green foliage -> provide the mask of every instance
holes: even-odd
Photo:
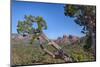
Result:
[[[65,12],[63,13],[67,16],[74,17],[75,13],[79,10],[77,10],[77,6],[73,5],[66,5],[64,8]]]
[[[73,62],[78,62],[87,61],[91,61],[95,60],[95,58],[91,52],[87,51],[88,52],[84,51],[84,50],[82,46],[81,47],[82,42],[79,46],[79,44],[73,45],[68,44],[70,45],[66,44],[68,45],[62,45],[63,50],[73,59]]]
[[[31,40],[33,43],[34,39],[35,39],[41,34],[44,29],[47,29],[46,21],[40,16],[34,17],[36,16],[28,15],[30,16],[25,15],[24,18],[26,20],[22,21],[18,21],[17,30],[18,34],[26,35],[30,34],[34,34],[33,39]],[[33,23],[37,23],[38,27],[37,29],[34,28]]]
[[[35,17],[30,15],[28,16],[25,15],[24,19],[25,17],[25,20],[23,21],[18,21],[18,26],[17,24],[18,29],[17,30],[19,34],[24,33],[33,34],[37,29],[35,30],[33,26],[33,24],[34,22],[38,24],[38,29],[38,30],[42,31],[43,29],[47,29],[47,26],[45,20],[40,16]]]
[[[96,21],[95,23],[96,17],[96,11],[95,13],[96,7],[94,6],[89,6],[75,5],[65,5],[64,10],[65,10],[64,14],[65,12],[65,16],[69,16],[75,18],[74,20],[76,23],[77,24],[84,27],[83,28],[82,30],[85,32],[89,31],[89,29],[93,29],[92,30],[95,29],[95,25]],[[95,31],[96,30],[94,30],[94,31]]]
[[[88,50],[91,47],[91,44],[92,44],[92,39],[91,36],[89,36],[87,37],[86,41],[85,41],[86,43],[85,43],[86,45],[83,46],[85,50]],[[88,44],[88,45],[87,45]]]
[[[77,24],[82,27],[81,33],[82,31],[82,33],[92,37],[93,35],[91,34],[94,34],[94,37],[96,35],[95,31],[96,33],[96,7],[94,6],[90,6],[76,5],[65,5],[64,9],[65,13],[64,11],[65,16],[68,16],[73,18],[76,24]],[[95,38],[90,38],[92,39],[89,38],[88,37],[86,43],[88,44],[83,47],[88,49],[91,48],[92,44],[94,44],[92,40],[95,40]]]

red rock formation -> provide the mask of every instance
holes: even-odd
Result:
[[[75,36],[71,36],[71,39],[69,36],[63,35],[63,37],[58,37],[57,40],[55,40],[56,43],[61,45],[62,43],[62,45],[65,44],[75,44],[79,43],[79,38]]]

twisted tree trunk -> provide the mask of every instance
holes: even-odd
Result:
[[[53,46],[56,50],[57,48],[58,53],[57,56],[58,56],[66,62],[72,62],[71,58],[68,56],[66,56],[60,46],[53,41],[49,41],[49,39],[45,36],[47,35],[42,34],[39,38],[40,46],[43,51],[54,58],[56,58],[56,55],[48,50],[43,46],[43,40],[41,39],[44,39],[49,42],[47,43],[52,45],[50,46]]]

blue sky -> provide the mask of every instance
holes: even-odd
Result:
[[[48,29],[46,30],[44,30],[44,32],[49,38],[54,39],[60,36],[63,36],[64,34],[69,35],[73,35],[78,36],[80,37],[84,35],[79,31],[81,31],[81,27],[74,22],[72,18],[68,17],[67,18],[64,14],[64,4],[52,4],[42,3],[26,2],[17,2],[19,1],[15,2],[16,1],[12,2],[12,33],[17,33],[16,29],[17,29],[18,20],[22,20],[23,22],[24,18],[23,19],[24,15],[29,15],[38,16],[42,16],[47,23]]]

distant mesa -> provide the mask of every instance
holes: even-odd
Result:
[[[56,43],[61,45],[62,43],[62,45],[65,44],[75,44],[79,43],[80,38],[76,36],[72,36],[71,34],[71,39],[69,34],[69,36],[65,35],[62,36],[64,37],[59,37],[55,40],[54,40]]]
[[[61,36],[63,37],[58,37],[58,38],[54,40],[57,44],[61,45],[68,44],[75,44],[79,43],[80,39],[79,37],[70,35],[69,36],[65,35]],[[28,42],[31,38],[31,36],[27,36],[23,37],[22,35],[13,33],[11,36],[12,39],[16,41],[23,41]],[[43,41],[45,42],[44,38]],[[42,36],[43,36],[43,35],[42,34]],[[44,37],[45,37],[45,36],[44,35]]]

